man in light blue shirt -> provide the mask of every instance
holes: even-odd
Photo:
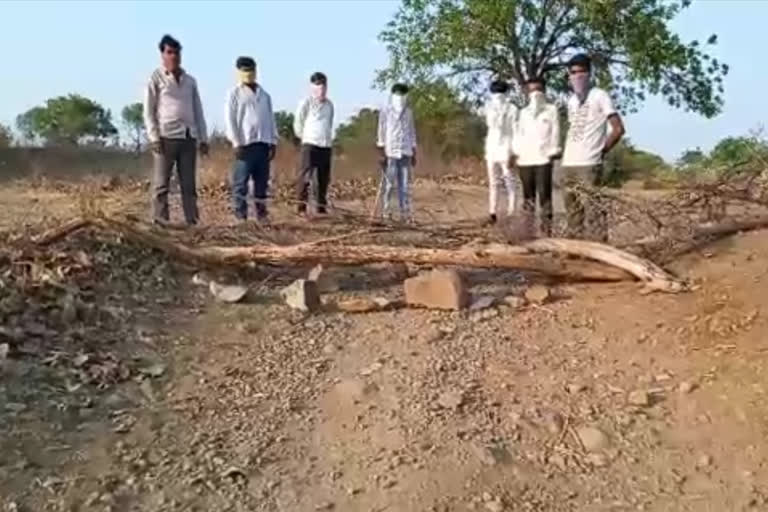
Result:
[[[416,133],[412,110],[407,104],[408,85],[402,84],[394,84],[389,103],[379,114],[377,145],[385,158],[387,163],[384,179],[382,210],[385,217],[390,217],[390,205],[392,192],[397,184],[399,205],[402,220],[411,222],[410,191],[410,175],[412,167],[416,165]]]
[[[235,216],[239,220],[247,220],[247,196],[249,179],[254,181],[255,208],[258,221],[268,220],[267,195],[270,172],[270,162],[275,157],[278,135],[270,96],[256,81],[256,64],[252,57],[239,57],[236,62],[238,85],[231,90],[228,96],[225,115],[226,123],[226,134],[234,149],[236,159],[233,170],[232,189]]]

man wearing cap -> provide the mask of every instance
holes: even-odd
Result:
[[[306,214],[307,208],[309,183],[312,178],[313,171],[317,173],[317,213],[325,214],[327,210],[327,192],[330,181],[332,156],[334,107],[332,102],[327,97],[327,76],[320,72],[314,72],[310,78],[310,95],[301,101],[295,113],[293,130],[295,134],[301,141],[301,147],[300,166],[298,170],[297,183],[298,214]]]
[[[198,149],[203,156],[208,153],[207,130],[197,83],[181,66],[181,43],[169,35],[164,35],[159,44],[162,61],[162,66],[153,72],[145,90],[143,113],[148,138],[154,159],[152,213],[154,222],[163,224],[169,220],[168,196],[171,173],[175,165],[178,175],[184,215],[187,225],[196,225],[199,215],[197,205],[196,180],[196,156]]]
[[[225,107],[226,135],[234,149],[236,159],[232,175],[232,191],[235,217],[242,221],[247,220],[247,197],[249,180],[253,180],[254,185],[255,207],[257,219],[264,222],[268,219],[267,194],[270,172],[270,163],[275,155],[278,136],[270,95],[256,82],[256,63],[252,57],[240,57],[236,60],[237,84],[229,93]]]

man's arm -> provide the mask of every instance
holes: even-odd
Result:
[[[610,133],[606,141],[603,151],[603,155],[607,154],[621,139],[626,131],[622,119],[618,113],[614,113],[608,117],[608,122],[611,128]]]
[[[207,144],[208,137],[207,136],[207,128],[204,115],[203,108],[196,80],[194,84],[193,104],[196,126],[197,124],[198,142],[203,145]]]
[[[562,153],[561,142],[561,130],[560,115],[556,106],[552,105],[551,112],[551,121],[552,129],[550,135],[550,142],[549,146],[550,150],[549,154],[550,160],[554,160],[560,157]]]
[[[417,144],[417,137],[414,118],[412,109],[410,110],[409,121],[409,130],[410,138],[412,146],[412,165],[416,166]]]
[[[377,140],[376,144],[379,149],[383,152],[385,151],[386,140],[387,124],[387,113],[385,109],[379,111],[378,125],[377,132]]]
[[[272,105],[271,96],[267,97],[268,118],[271,124],[271,143],[269,151],[269,158],[270,162],[275,157],[276,153],[276,147],[278,143],[279,139],[279,134],[277,130],[277,125]]]
[[[158,105],[157,100],[158,96],[157,89],[151,77],[144,92],[143,113],[144,121],[147,133],[147,137],[150,144],[155,144],[159,142],[160,138],[157,110]]]
[[[303,137],[304,126],[308,112],[309,102],[307,98],[299,102],[294,118],[293,129],[294,133],[297,138],[302,139]]]
[[[225,106],[225,133],[227,138],[235,149],[243,145],[243,143],[238,125],[238,106],[236,90],[232,90],[229,94]]]

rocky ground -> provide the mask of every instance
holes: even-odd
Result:
[[[192,283],[197,269],[183,268],[160,255],[107,236],[75,235],[42,256],[12,253],[3,260],[0,287],[0,347],[5,346],[0,377],[0,496],[4,510],[101,511],[160,510],[369,511],[725,511],[768,510],[768,407],[765,372],[768,234],[756,231],[727,240],[675,262],[673,270],[693,280],[695,291],[682,295],[642,295],[634,283],[573,285],[541,281],[515,272],[465,271],[473,297],[494,297],[494,304],[475,310],[452,312],[397,307],[368,313],[339,312],[332,304],[351,298],[403,299],[403,279],[417,269],[391,265],[325,270],[322,311],[307,314],[288,308],[278,290],[310,269],[258,270],[221,279],[237,279],[252,289],[243,304],[216,302],[206,287]],[[415,199],[431,217],[446,221],[483,216],[484,190],[466,185],[445,187],[423,184]],[[41,216],[73,211],[76,200],[66,193],[27,191],[39,201]],[[116,197],[105,191],[110,209],[136,211],[144,207],[140,193]],[[10,193],[6,209],[31,215]],[[363,204],[351,200],[344,206],[364,212]]]

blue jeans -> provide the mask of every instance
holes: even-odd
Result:
[[[410,219],[411,214],[410,209],[410,180],[411,156],[404,156],[400,158],[387,157],[387,167],[384,176],[384,185],[382,211],[385,216],[390,216],[390,206],[392,193],[395,186],[397,186],[399,207],[402,219]]]
[[[259,219],[267,218],[267,192],[270,174],[269,145],[265,143],[255,143],[242,147],[233,168],[232,191],[234,211],[236,218],[243,220],[247,218],[247,200],[249,180],[253,179],[256,214]]]

